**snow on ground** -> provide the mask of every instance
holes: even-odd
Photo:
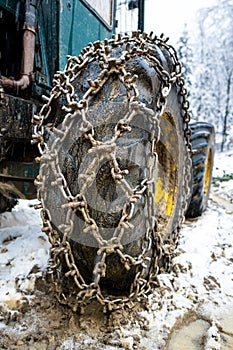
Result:
[[[70,318],[69,322],[70,332],[62,332],[62,325],[57,326],[61,331],[57,337],[51,336],[55,321],[46,326],[39,313],[35,310],[33,315],[33,300],[39,297],[35,295],[35,281],[42,276],[48,265],[49,251],[49,244],[46,236],[41,230],[41,221],[39,213],[33,207],[36,201],[20,201],[18,206],[10,213],[0,214],[0,349],[141,349],[154,350],[158,349],[177,350],[228,350],[233,349],[233,229],[233,150],[223,153],[216,153],[211,194],[208,208],[201,218],[193,220],[187,220],[182,229],[176,256],[173,261],[174,268],[171,274],[161,274],[158,279],[160,285],[148,299],[148,309],[131,312],[133,316],[123,314],[124,322],[120,322],[119,328],[104,336],[103,331],[93,330],[95,322],[94,312],[87,320],[83,315],[79,320],[77,328],[79,336],[70,330],[76,328],[71,325],[75,318]],[[49,342],[36,343],[35,336],[29,343],[26,323],[41,323],[50,334]],[[32,308],[30,318],[23,309],[25,304]],[[62,312],[59,308],[54,318],[59,318]],[[15,318],[11,315],[19,315],[21,311],[26,315]],[[14,334],[15,342],[9,337]],[[84,327],[85,322],[89,325]],[[46,293],[41,294],[46,297]],[[17,338],[15,332],[17,328]]]
[[[35,201],[28,201],[20,200],[20,202],[11,213],[7,212],[1,215],[0,228],[0,279],[1,287],[0,302],[7,304],[10,308],[14,308],[26,298],[23,296],[34,290],[34,283],[36,278],[41,274],[41,270],[46,268],[49,255],[49,244],[46,236],[41,231],[41,220],[38,212],[36,212],[33,206]],[[36,269],[38,273],[34,273]]]

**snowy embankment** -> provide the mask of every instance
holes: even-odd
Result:
[[[36,292],[35,281],[39,279],[48,266],[49,244],[46,235],[41,232],[41,221],[39,212],[34,210],[33,205],[35,201],[20,201],[19,205],[10,213],[0,214],[0,349],[135,349],[202,350],[233,349],[233,203],[233,150],[222,154],[217,153],[215,157],[214,177],[208,209],[200,219],[185,222],[182,230],[176,256],[173,261],[175,271],[170,274],[160,274],[159,279],[159,288],[149,297],[147,310],[135,310],[128,313],[117,313],[118,327],[110,332],[101,330],[100,323],[105,328],[104,318],[99,318],[91,311],[81,317],[75,316],[60,307],[48,305],[40,313],[35,306],[40,304],[37,298],[47,299],[45,292]],[[46,315],[46,310],[50,310],[50,316]],[[59,323],[59,317],[63,318],[63,322]],[[65,322],[65,316],[69,321]]]

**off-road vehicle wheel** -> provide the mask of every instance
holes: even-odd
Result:
[[[117,297],[122,292],[127,294],[130,300],[143,294],[151,288],[150,283],[160,270],[168,267],[169,258],[172,254],[177,243],[179,229],[183,220],[188,196],[188,188],[191,165],[188,137],[188,117],[185,113],[185,93],[183,89],[183,81],[167,84],[169,74],[174,71],[174,60],[165,43],[160,40],[145,39],[144,35],[136,34],[135,38],[114,39],[110,46],[107,42],[97,43],[95,48],[90,47],[84,50],[85,60],[76,57],[70,58],[64,72],[59,72],[55,75],[54,88],[48,101],[35,123],[46,115],[46,121],[55,120],[53,129],[49,128],[44,136],[44,141],[39,144],[44,150],[41,159],[41,167],[37,183],[43,211],[44,229],[48,234],[52,244],[51,255],[55,272],[59,277],[61,289],[67,303],[75,296],[76,303],[94,296],[103,303],[107,303],[111,295],[115,295],[115,303],[121,302]]]
[[[206,209],[210,191],[214,158],[214,146],[215,136],[214,127],[212,124],[205,122],[197,122],[195,123],[190,123],[190,127],[192,132],[191,140],[192,148],[192,170],[193,174],[192,187],[192,194],[191,199],[186,215],[187,218],[194,218],[200,216]]]

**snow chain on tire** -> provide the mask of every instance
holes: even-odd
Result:
[[[55,74],[50,97],[44,97],[46,102],[38,115],[33,116],[34,132],[32,143],[37,143],[40,151],[40,173],[36,180],[44,228],[52,245],[50,267],[59,300],[77,310],[83,312],[83,308],[93,299],[97,299],[103,306],[105,311],[134,306],[135,302],[143,300],[156,284],[156,277],[161,268],[170,269],[170,260],[178,241],[179,232],[187,207],[191,169],[191,153],[188,104],[180,64],[173,48],[161,37],[136,32],[131,35],[114,35],[111,40],[98,41],[88,45],[78,57],[70,57],[64,70]],[[168,235],[163,238],[163,229],[156,218],[155,201],[156,182],[154,169],[159,156],[157,149],[161,140],[161,128],[160,124],[172,86],[176,88],[180,109],[182,129],[182,139],[187,153],[182,155],[185,159],[184,174],[182,181],[182,202],[176,221]],[[126,198],[120,211],[111,213],[114,224],[108,231],[107,223],[98,222],[98,212],[101,208],[91,209],[88,200],[89,188],[99,198],[103,196],[104,186],[95,190],[93,184],[103,178],[107,173]],[[120,160],[120,155],[127,146],[121,145],[126,134],[126,141],[135,130],[137,137],[143,137],[145,130],[138,130],[137,119],[142,116],[149,147],[145,148],[148,156],[142,158],[145,163],[141,169],[132,162],[125,166]],[[159,82],[156,96],[152,97],[151,105],[145,102],[148,97],[139,96],[140,79],[128,69],[135,67],[142,61],[153,73]],[[123,115],[116,118],[114,126],[110,122],[111,136],[107,137],[104,129],[98,125],[99,113],[106,119],[112,112],[112,120],[118,108],[111,106],[111,100],[124,110]],[[109,275],[115,286],[121,283],[114,275],[118,268],[120,274],[125,275],[124,282],[127,287],[126,296],[122,291],[117,293],[106,292],[105,277]],[[141,209],[144,217],[145,233],[133,242],[132,231],[135,235],[135,223],[142,221],[142,216],[138,215]],[[114,97],[105,89],[111,79],[118,80],[120,85],[113,92]],[[95,104],[101,91],[109,101],[98,104],[100,113],[95,112]],[[140,181],[133,186],[129,179],[135,169],[140,172]],[[53,112],[55,103],[62,105],[62,117]],[[94,80],[84,76],[93,70],[98,73]],[[73,239],[75,228],[80,226],[80,237]],[[159,202],[164,191],[157,195]],[[85,261],[90,256],[92,260],[91,264]],[[162,57],[166,57],[167,63],[160,58],[160,52]],[[141,153],[141,146],[134,152]],[[166,211],[171,210],[169,201]],[[76,174],[77,162],[80,172]],[[170,117],[165,114],[164,121]],[[74,182],[78,185],[71,187]],[[114,204],[113,193],[111,200]],[[173,198],[176,194],[174,189]]]

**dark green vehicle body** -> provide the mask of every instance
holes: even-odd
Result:
[[[10,201],[15,197],[28,198],[35,198],[34,179],[38,172],[38,165],[35,161],[37,154],[37,147],[31,146],[32,126],[31,122],[32,116],[42,105],[42,95],[48,95],[51,89],[53,76],[56,71],[64,69],[67,55],[78,55],[83,47],[87,46],[88,43],[110,37],[115,32],[115,12],[116,6],[114,0],[101,1],[97,6],[95,1],[77,0],[55,0],[49,1],[41,0],[0,0],[0,138],[0,212],[11,207]],[[15,87],[13,81],[19,81],[23,72],[23,67],[24,35],[27,30],[30,35],[34,36],[33,69],[30,73],[30,84],[25,88]],[[8,204],[3,200],[3,196],[9,198]]]

